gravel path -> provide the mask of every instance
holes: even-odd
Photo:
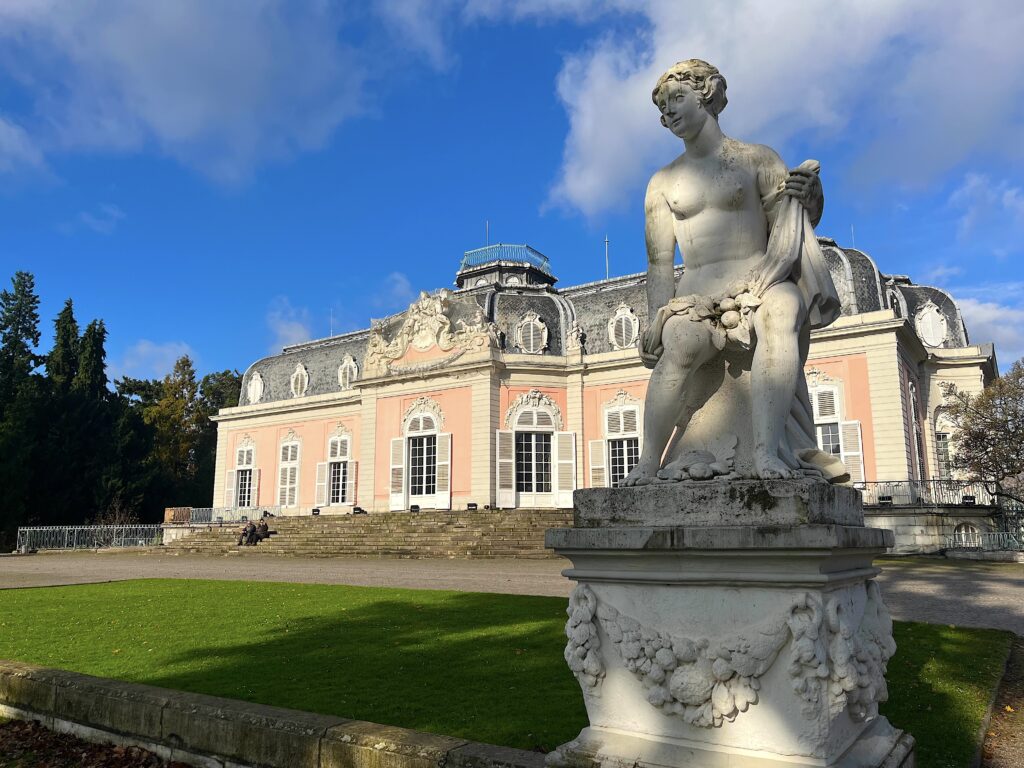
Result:
[[[212,557],[202,556],[123,553],[65,553],[0,557],[0,588],[44,586],[144,578],[184,578],[317,583],[567,596],[572,584],[560,574],[566,560],[426,560],[341,558],[307,559],[252,555]],[[895,619],[1006,629],[1024,637],[1024,565],[953,561],[936,558],[891,559],[882,561],[881,590]]]

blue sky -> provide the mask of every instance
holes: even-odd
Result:
[[[108,0],[5,0],[0,7],[0,281],[22,268],[35,273],[48,349],[54,317],[70,295],[81,323],[100,316],[109,328],[108,355],[112,375],[160,376],[186,351],[201,372],[246,366],[281,345],[329,334],[359,328],[406,305],[419,290],[450,286],[462,251],[483,245],[488,219],[492,241],[526,242],[548,255],[563,286],[603,277],[606,233],[614,275],[644,270],[642,196],[647,177],[682,149],[661,126],[649,94],[658,74],[677,60],[697,55],[717,65],[728,80],[730,104],[720,119],[727,134],[776,147],[791,166],[811,156],[821,160],[827,201],[819,232],[870,252],[882,270],[949,288],[961,302],[974,341],[996,341],[1002,368],[1024,354],[1024,11],[1017,2],[985,1],[946,7],[922,0],[680,2],[675,0],[395,0],[377,3],[265,0],[182,0],[172,3]]]

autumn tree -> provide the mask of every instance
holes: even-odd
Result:
[[[954,385],[947,385],[944,389],[946,413],[954,428],[952,438],[954,450],[952,466],[968,480],[981,483],[1003,502],[1009,501],[1017,505],[1024,505],[1024,360],[1015,362],[1008,372],[997,378],[981,392],[975,395],[960,391]]]

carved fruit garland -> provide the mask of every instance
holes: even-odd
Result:
[[[583,583],[573,590],[568,611],[566,661],[586,692],[597,696],[606,673],[600,655],[599,625],[612,644],[624,667],[642,681],[650,705],[697,727],[719,727],[757,703],[761,677],[770,669],[785,645],[791,640],[788,669],[794,692],[801,698],[803,715],[812,719],[821,711],[824,683],[828,684],[830,715],[836,716],[849,706],[850,716],[857,720],[866,717],[873,703],[887,699],[884,677],[886,664],[896,648],[891,636],[891,621],[874,582],[869,582],[863,620],[855,625],[848,618],[853,607],[833,598],[826,608],[810,593],[796,597],[786,615],[754,624],[720,638],[691,640],[651,628],[607,605],[599,603],[591,588]]]

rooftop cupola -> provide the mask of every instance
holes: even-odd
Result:
[[[507,244],[499,243],[465,252],[456,276],[456,284],[458,288],[470,288],[498,284],[509,287],[524,286],[552,286],[557,280],[551,272],[548,258],[528,245]]]

